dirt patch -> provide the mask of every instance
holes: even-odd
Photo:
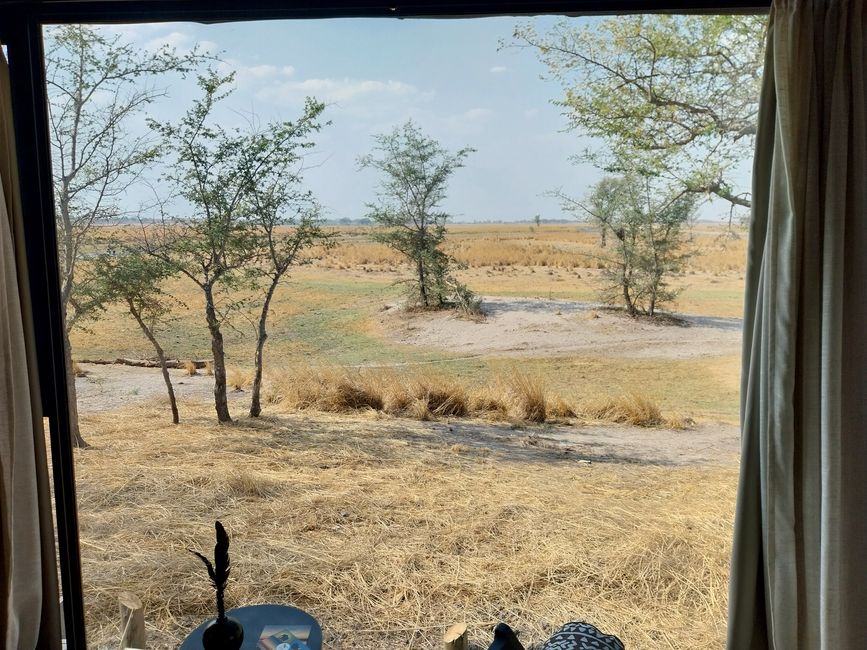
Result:
[[[132,404],[166,397],[166,387],[159,369],[134,367],[122,365],[83,364],[78,365],[87,375],[76,379],[77,402],[80,414],[95,413],[119,408]],[[202,373],[190,376],[185,370],[172,369],[168,371],[172,379],[173,387],[178,400],[195,399],[201,400],[213,398],[214,378]],[[247,394],[243,391],[234,391],[230,387],[228,394],[230,400],[241,399]]]
[[[589,303],[573,301],[526,298],[486,298],[484,302],[487,317],[480,321],[465,319],[451,312],[414,314],[395,308],[382,312],[380,326],[385,336],[393,342],[424,347],[435,347],[466,355],[529,356],[544,357],[581,352],[631,358],[664,358],[679,359],[734,354],[740,349],[742,324],[740,319],[684,316],[681,324],[658,324],[645,319],[636,320]]]

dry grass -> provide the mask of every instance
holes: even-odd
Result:
[[[253,373],[237,369],[230,369],[227,373],[227,385],[232,389],[238,391],[243,390],[250,386],[253,380]]]
[[[227,595],[228,606],[269,602],[290,603],[313,613],[322,624],[327,648],[365,650],[386,647],[424,649],[441,647],[441,634],[452,621],[468,621],[475,642],[488,646],[491,626],[501,619],[516,627],[526,645],[544,640],[561,623],[581,617],[621,637],[629,650],[723,648],[729,549],[736,479],[736,468],[641,467],[637,465],[581,464],[540,448],[490,451],[452,442],[420,424],[320,415],[315,420],[299,415],[213,427],[209,407],[182,404],[190,417],[177,427],[155,421],[144,435],[129,435],[151,411],[147,406],[84,419],[83,432],[94,448],[76,455],[89,648],[115,648],[119,632],[116,598],[120,590],[136,591],[145,603],[150,649],[172,649],[195,626],[212,614],[212,591],[199,563],[185,548],[209,549],[213,542],[213,521],[219,517],[232,535],[233,572]]]
[[[574,401],[560,395],[550,394],[543,377],[509,368],[484,386],[469,385],[449,376],[432,372],[397,372],[392,370],[310,366],[291,369],[266,377],[264,396],[266,403],[281,404],[284,408],[339,413],[369,410],[424,421],[432,419],[474,417],[497,421],[510,419],[521,422],[538,423],[571,419],[602,421],[646,427],[668,426],[672,428],[688,428],[693,421],[683,416],[664,417],[656,403],[647,396],[631,393],[598,399],[576,406]],[[231,372],[229,384],[236,385]],[[249,377],[239,371],[238,378]]]
[[[490,268],[504,270],[513,267],[525,267],[571,269],[597,269],[603,267],[598,233],[587,224],[548,224],[539,229],[532,229],[526,224],[460,224],[450,226],[444,249],[461,263],[470,268]],[[338,235],[339,246],[325,253],[317,263],[320,267],[338,269],[361,269],[368,272],[373,271],[393,270],[405,263],[399,254],[371,238],[372,228],[356,227],[331,229]],[[743,272],[746,255],[746,236],[735,239],[722,237],[723,230],[721,226],[701,224],[694,228],[688,249],[694,254],[687,263],[687,272],[722,273]]]
[[[665,420],[658,406],[645,396],[634,393],[626,393],[615,397],[609,397],[586,403],[580,408],[583,414],[592,419],[610,422],[649,427],[664,425]]]
[[[500,379],[500,384],[505,387],[505,392],[512,401],[513,411],[518,419],[523,421],[539,423],[545,422],[547,418],[547,396],[541,378],[517,371],[512,371],[504,380]]]
[[[84,370],[77,361],[73,360],[72,363],[72,372],[74,377],[79,378],[88,376],[88,371]]]
[[[190,360],[184,362],[183,367],[188,376],[193,376],[198,374],[197,366],[195,362]]]

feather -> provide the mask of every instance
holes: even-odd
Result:
[[[215,521],[216,537],[216,543],[214,551],[214,573],[211,577],[215,587],[219,590],[224,590],[227,584],[231,568],[229,555],[228,551],[229,547],[229,538],[221,522]]]
[[[216,592],[217,621],[226,621],[224,601],[224,592],[227,585],[230,572],[229,545],[229,537],[220,521],[215,521],[216,543],[214,549],[214,560],[213,565],[209,559],[202,554],[192,549],[187,549],[199,558],[206,566],[210,580]]]
[[[210,578],[212,582],[216,585],[216,577],[214,567],[208,558],[202,554],[192,549],[186,549],[190,552],[197,556],[205,565],[207,569]]]

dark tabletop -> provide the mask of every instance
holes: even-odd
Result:
[[[233,609],[227,612],[227,616],[238,620],[244,628],[244,640],[241,650],[257,650],[258,645],[263,631],[266,627],[272,628],[271,633],[276,633],[279,638],[279,631],[286,630],[305,642],[309,650],[321,650],[322,642],[321,628],[314,618],[302,610],[292,607],[280,605],[255,605]],[[210,620],[204,622],[186,638],[181,646],[181,650],[202,650],[202,632]],[[309,635],[305,640],[304,634]]]

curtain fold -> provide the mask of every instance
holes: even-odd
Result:
[[[867,566],[863,557],[867,542],[867,342],[863,333],[867,324],[867,117],[863,0],[775,0],[771,9],[753,176],[753,198],[746,292],[742,386],[742,460],[732,560],[727,649],[732,650],[818,650],[867,648]]]
[[[0,644],[3,648],[60,650],[61,642],[57,565],[45,443],[42,421],[22,234],[22,221],[15,154],[9,78],[5,58],[0,50]]]

